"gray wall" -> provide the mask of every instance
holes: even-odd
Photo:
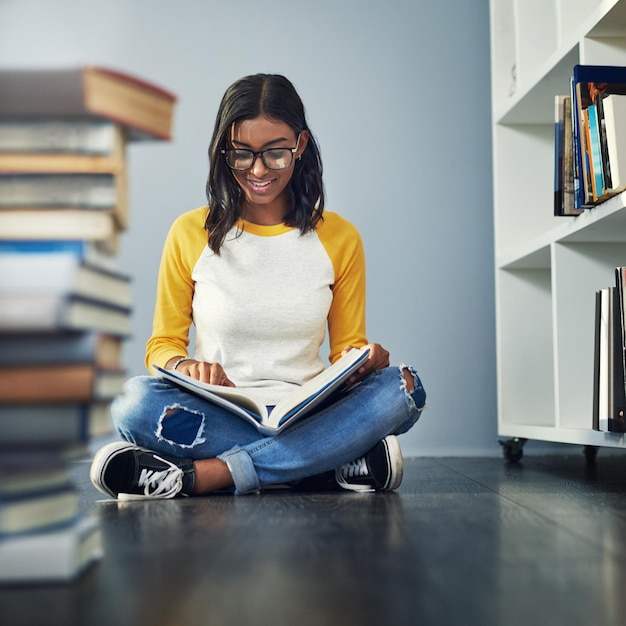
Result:
[[[368,336],[391,350],[393,360],[415,364],[429,393],[429,407],[417,428],[402,438],[405,454],[499,454],[496,433],[489,67],[488,0],[317,0],[313,3],[295,0],[237,0],[178,0],[174,2],[143,0],[0,0],[0,65],[5,66],[56,66],[94,63],[125,70],[160,84],[179,95],[173,143],[134,145],[129,149],[131,226],[122,243],[120,263],[134,278],[134,337],[127,345],[125,359],[131,374],[143,372],[143,348],[150,329],[158,259],[167,228],[179,213],[203,204],[207,162],[206,151],[218,103],[226,87],[240,76],[261,71],[284,73],[294,82],[306,105],[312,128],[321,144],[329,209],[343,214],[361,230],[368,259]]]

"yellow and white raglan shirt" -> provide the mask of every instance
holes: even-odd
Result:
[[[217,256],[208,246],[205,225],[208,208],[202,207],[183,214],[174,222],[167,236],[160,264],[152,335],[147,343],[146,364],[164,366],[171,357],[188,354],[190,324],[195,325],[195,360],[220,363],[236,386],[252,390],[269,406],[275,404],[285,395],[323,370],[325,365],[319,353],[328,326],[331,363],[335,361],[347,344],[358,348],[367,344],[365,329],[365,259],[361,238],[355,227],[335,213],[326,212],[314,230],[302,236],[299,230],[285,225],[263,226],[242,220],[230,231]]]

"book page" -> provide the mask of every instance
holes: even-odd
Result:
[[[153,364],[153,368],[162,377],[209,400],[246,419],[266,434],[276,433],[283,428],[286,424],[310,411],[333,392],[341,387],[350,375],[359,368],[369,355],[369,348],[351,350],[323,372],[289,394],[279,402],[268,417],[267,407],[249,391],[233,387],[213,385],[199,381],[180,372],[168,370]]]
[[[299,414],[304,410],[310,411],[331,393],[339,388],[353,372],[357,370],[369,356],[369,349],[363,348],[351,350],[333,364],[318,375],[288,395],[276,405],[269,418],[269,423],[273,426],[283,425],[287,419]]]

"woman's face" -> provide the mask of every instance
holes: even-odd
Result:
[[[244,218],[258,224],[280,224],[291,208],[288,204],[285,191],[293,174],[296,159],[303,153],[308,141],[308,131],[303,131],[298,138],[289,125],[281,121],[261,116],[256,118],[235,123],[231,129],[229,140],[229,148],[237,148],[250,150],[256,152],[273,148],[297,148],[290,165],[284,169],[271,169],[266,166],[261,156],[257,155],[249,169],[243,170],[231,170],[245,197],[244,208]]]

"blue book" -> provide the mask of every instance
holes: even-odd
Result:
[[[593,197],[595,201],[599,199],[604,195],[604,180],[601,151],[600,146],[600,135],[598,119],[597,108],[595,104],[590,104],[587,109],[587,117],[589,128],[589,133],[590,143],[589,150],[591,158],[591,170]]]
[[[59,254],[70,254],[79,260],[108,271],[116,271],[118,267],[118,257],[98,242],[83,240],[19,240],[7,239],[0,241],[0,254],[7,253],[34,254],[54,253]]]

